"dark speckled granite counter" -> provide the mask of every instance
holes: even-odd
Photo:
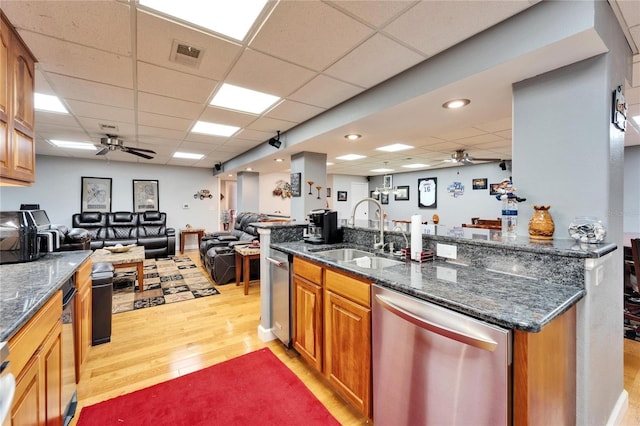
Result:
[[[301,241],[272,243],[270,247],[318,262],[359,276],[389,288],[435,303],[453,310],[510,329],[538,332],[549,322],[575,304],[585,295],[584,284],[584,258],[601,257],[617,248],[612,244],[590,245],[586,247],[576,247],[572,240],[559,240],[543,246],[527,240],[491,241],[487,232],[487,239],[464,238],[460,235],[424,236],[424,246],[429,249],[439,243],[455,244],[458,248],[458,257],[454,263],[440,259],[422,264],[411,262],[378,270],[361,268],[357,266],[341,264],[321,255],[316,251],[340,247],[354,247],[371,251],[366,231],[372,231],[371,239],[377,230],[345,230],[345,243],[336,245],[309,245]],[[400,233],[387,233],[385,241],[396,236],[403,239]],[[397,247],[402,247],[399,240]]]
[[[14,264],[0,265],[0,341],[9,340],[45,303],[75,272],[84,261],[93,253],[87,249],[86,251],[75,251],[48,253],[40,259],[32,262]]]

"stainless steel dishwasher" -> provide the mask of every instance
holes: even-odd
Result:
[[[287,348],[291,348],[291,327],[292,317],[291,306],[290,269],[289,258],[287,254],[270,248],[270,254],[266,258],[270,266],[270,274],[272,305],[272,320],[273,324],[272,331],[276,336]]]
[[[372,326],[373,342],[373,417],[376,426],[392,425],[396,426],[405,425],[511,425],[511,332],[506,330],[398,292],[374,285],[372,289],[373,297],[373,315]]]

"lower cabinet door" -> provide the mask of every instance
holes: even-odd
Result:
[[[330,291],[325,291],[324,305],[325,309],[324,319],[325,323],[325,375],[331,384],[346,398],[365,415],[371,418],[371,310]]]
[[[23,370],[16,382],[16,389],[10,417],[10,426],[29,425],[38,425],[45,424],[45,408],[43,402],[43,398],[44,392],[41,385],[39,360],[34,356]]]
[[[318,371],[322,371],[322,289],[321,287],[302,278],[295,275],[293,276],[294,298],[294,348],[310,363],[317,368]]]

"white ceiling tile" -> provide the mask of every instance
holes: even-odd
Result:
[[[327,69],[324,73],[360,86],[368,88],[385,80],[424,60],[424,57],[380,34],[376,34],[336,63]]]
[[[246,126],[253,122],[257,119],[257,116],[252,114],[229,110],[212,106],[208,106],[198,120],[220,124],[242,127]]]
[[[275,134],[278,130],[284,132],[289,129],[295,126],[297,123],[266,117],[260,117],[249,126],[250,129],[263,131],[270,132]]]
[[[132,109],[127,109],[120,107],[116,107],[74,100],[68,100],[67,103],[73,114],[78,117],[84,117],[116,121],[120,122],[135,123],[135,111]]]
[[[242,46],[204,32],[186,27],[146,12],[138,12],[138,40],[137,59],[143,61],[159,65],[186,73],[198,75],[212,79],[219,80],[223,78],[240,53]],[[175,62],[169,60],[174,40],[202,50],[199,66],[195,68]]]
[[[503,1],[505,0],[491,1],[458,0],[460,1],[424,1],[411,8],[409,13],[405,13],[384,28],[385,32],[430,56],[460,42],[529,7],[530,3],[524,0]]]
[[[222,145],[230,138],[226,137],[214,136],[190,132],[185,136],[184,140],[189,141],[212,145]]]
[[[487,132],[493,132],[505,130],[511,130],[512,126],[512,117],[506,117],[501,119],[476,125],[474,127]]]
[[[65,75],[127,88],[131,88],[133,84],[133,76],[131,70],[132,63],[130,57],[111,53],[63,41],[34,33],[24,32],[22,36],[25,42],[32,50],[39,62],[41,69],[47,72]]]
[[[64,114],[48,112],[40,111],[36,111],[35,116],[36,129],[40,125],[44,124],[56,126],[68,127],[72,127],[76,125],[76,122],[74,118],[71,114]]]
[[[273,118],[294,122],[302,122],[324,111],[325,109],[293,101],[286,100],[268,112],[266,116]]]
[[[246,141],[266,141],[273,137],[273,134],[269,132],[265,132],[256,130],[245,129],[241,129],[235,136],[233,143],[237,143],[242,144]]]
[[[461,139],[468,138],[484,134],[485,132],[479,129],[471,128],[463,128],[457,129],[452,131],[441,134],[435,134],[435,136],[441,139],[448,141],[452,141]]]
[[[138,122],[140,126],[144,126],[155,127],[165,129],[177,130],[186,133],[194,123],[192,120],[169,116],[140,111],[138,114]]]
[[[314,70],[321,71],[365,39],[372,33],[371,29],[332,7],[321,2],[313,1],[287,1],[278,3],[273,12],[251,43],[251,47],[297,64],[306,66]]]
[[[106,120],[82,117],[78,117],[78,120],[83,127],[89,134],[92,137],[98,137],[103,136],[108,133],[113,134],[114,133],[121,136],[125,135],[132,138],[135,134],[135,125],[131,123],[118,122],[111,120]],[[108,132],[100,128],[100,124],[108,124],[117,126],[117,131],[113,132],[112,131]]]
[[[205,107],[205,103],[195,103],[144,92],[138,92],[138,106],[141,111],[149,112],[166,115],[171,115],[187,119],[199,116]]]
[[[379,27],[384,24],[414,3],[416,2],[412,0],[397,0],[391,1],[369,0],[360,1],[346,0],[333,0],[329,2],[345,10],[352,15],[357,17],[369,23],[374,26]]]
[[[52,73],[48,73],[48,79],[58,95],[67,99],[74,99],[130,109],[133,109],[133,90],[125,88],[94,82]]]
[[[138,90],[197,103],[207,103],[217,81],[193,75],[186,74],[165,68],[142,62],[137,62],[138,84]]]
[[[53,88],[50,86],[49,82],[45,79],[44,75],[40,70],[39,66],[36,63],[35,72],[35,92],[50,95],[57,95]]]
[[[16,22],[20,22],[20,29],[52,36],[58,39],[126,56],[131,56],[130,10],[128,5],[122,2],[110,1],[7,1],[3,3],[3,10]]]
[[[304,68],[247,48],[244,52],[229,74],[225,81],[231,84],[281,97],[286,96],[316,75],[313,71]]]
[[[319,75],[290,96],[289,99],[303,103],[324,108],[329,108],[350,98],[363,91],[363,88],[346,83],[324,75]]]
[[[138,136],[140,140],[146,140],[150,141],[154,138],[157,138],[161,140],[169,140],[173,139],[178,140],[182,140],[186,133],[182,131],[178,130],[164,128],[139,125],[137,129],[138,131]]]

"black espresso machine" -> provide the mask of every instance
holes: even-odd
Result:
[[[308,216],[309,218],[307,229],[303,238],[305,242],[315,244],[327,244],[339,242],[341,240],[337,225],[337,212],[326,209],[317,209],[310,212]]]

